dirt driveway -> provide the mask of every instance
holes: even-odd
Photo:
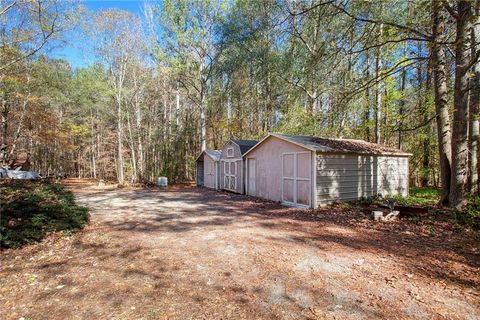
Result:
[[[0,299],[0,313],[4,319],[159,319],[298,319],[374,319],[379,318],[402,319],[480,319],[480,283],[478,242],[464,241],[462,235],[448,234],[427,235],[418,228],[398,223],[374,223],[354,213],[350,216],[283,208],[276,204],[258,201],[242,196],[196,188],[175,188],[165,191],[131,190],[100,190],[89,187],[76,187],[77,201],[92,208],[91,223],[85,230],[70,237],[53,237],[39,244],[2,252]]]

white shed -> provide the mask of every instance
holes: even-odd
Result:
[[[254,146],[256,145],[258,141],[250,140],[242,140],[230,139],[221,151],[220,160],[220,187],[221,189],[243,194],[245,192],[244,183],[245,179],[244,172],[244,161],[243,155]]]
[[[204,186],[208,188],[215,189],[220,189],[219,178],[219,163],[221,152],[218,150],[205,150],[197,157],[196,162],[196,180],[197,186]]]
[[[331,139],[309,136],[300,136],[280,134],[270,134],[245,154],[246,168],[246,193],[249,195],[281,202],[286,205],[302,207],[316,207],[338,201],[353,201],[365,197],[380,195],[408,195],[409,183],[408,161],[410,154],[400,150],[360,140],[348,139]]]

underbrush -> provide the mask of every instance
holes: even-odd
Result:
[[[441,192],[439,189],[430,187],[424,188],[414,187],[410,189],[410,194],[408,197],[394,196],[395,202],[396,205],[409,206],[416,206],[428,208],[427,220],[432,221],[446,222],[452,224],[456,229],[460,230],[465,227],[480,230],[480,197],[470,197],[467,202],[466,206],[461,210],[452,209],[445,207],[438,206],[440,200]],[[413,219],[415,222],[415,217]]]
[[[73,194],[69,191],[65,190],[62,185],[45,182],[33,182],[27,181],[13,180],[11,181],[3,181],[0,185],[0,246],[3,248],[16,248],[28,243],[39,241],[43,239],[47,233],[61,231],[67,234],[77,231],[83,228],[89,219],[88,209],[84,207],[76,205]]]
[[[400,205],[413,206],[411,205],[424,206],[436,206],[440,200],[441,192],[438,188],[432,187],[412,187],[409,191],[409,197],[404,197],[398,196],[394,197],[397,203]]]
[[[393,200],[395,206],[418,207],[425,208],[427,213],[426,216],[419,216],[415,215],[410,217],[409,220],[414,223],[419,223],[423,221],[431,222],[435,221],[440,222],[446,222],[452,225],[457,229],[461,230],[465,227],[480,230],[480,197],[478,196],[469,198],[465,207],[461,211],[439,206],[441,194],[440,189],[433,187],[410,187],[409,196],[405,197],[398,195],[393,196],[389,195],[382,197],[372,197],[360,199],[359,204],[364,205],[386,205],[389,200]]]

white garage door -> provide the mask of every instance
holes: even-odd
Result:
[[[282,202],[287,205],[302,206],[311,207],[311,152],[292,152],[282,154]]]

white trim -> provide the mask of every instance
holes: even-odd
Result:
[[[214,179],[215,179],[214,184],[216,191],[218,188],[218,166],[216,162],[214,162]]]
[[[298,207],[307,208],[312,206],[312,183],[310,183],[310,189],[311,187],[308,204],[302,204],[298,203],[298,192],[297,187],[298,181],[312,181],[312,168],[310,168],[310,178],[298,177],[298,154],[309,154],[310,156],[315,152],[307,151],[299,152],[286,152],[282,153],[281,157],[282,169],[282,179],[281,183],[282,191],[282,204],[289,206],[293,206]],[[284,165],[284,159],[285,155],[293,155],[293,177],[285,176],[284,175],[285,170]],[[293,202],[284,200],[284,180],[293,180],[293,191],[292,189]],[[311,162],[308,163],[312,166]]]
[[[244,181],[245,177],[244,174],[245,166],[245,162],[243,157],[241,157],[240,161],[240,168],[238,169],[242,170],[240,172],[240,192],[241,194],[245,194],[245,186]]]
[[[229,147],[228,149],[227,147],[227,157],[229,158],[234,157],[234,149],[233,147]],[[231,150],[231,154],[230,152]]]
[[[245,192],[247,195],[256,196],[256,170],[256,158],[246,158],[246,175],[245,173],[246,178],[245,180],[246,192]],[[250,164],[252,160],[253,160],[255,164],[253,168],[254,175],[253,179],[253,183],[255,191],[254,194],[250,194],[250,180],[251,182],[250,173]]]

